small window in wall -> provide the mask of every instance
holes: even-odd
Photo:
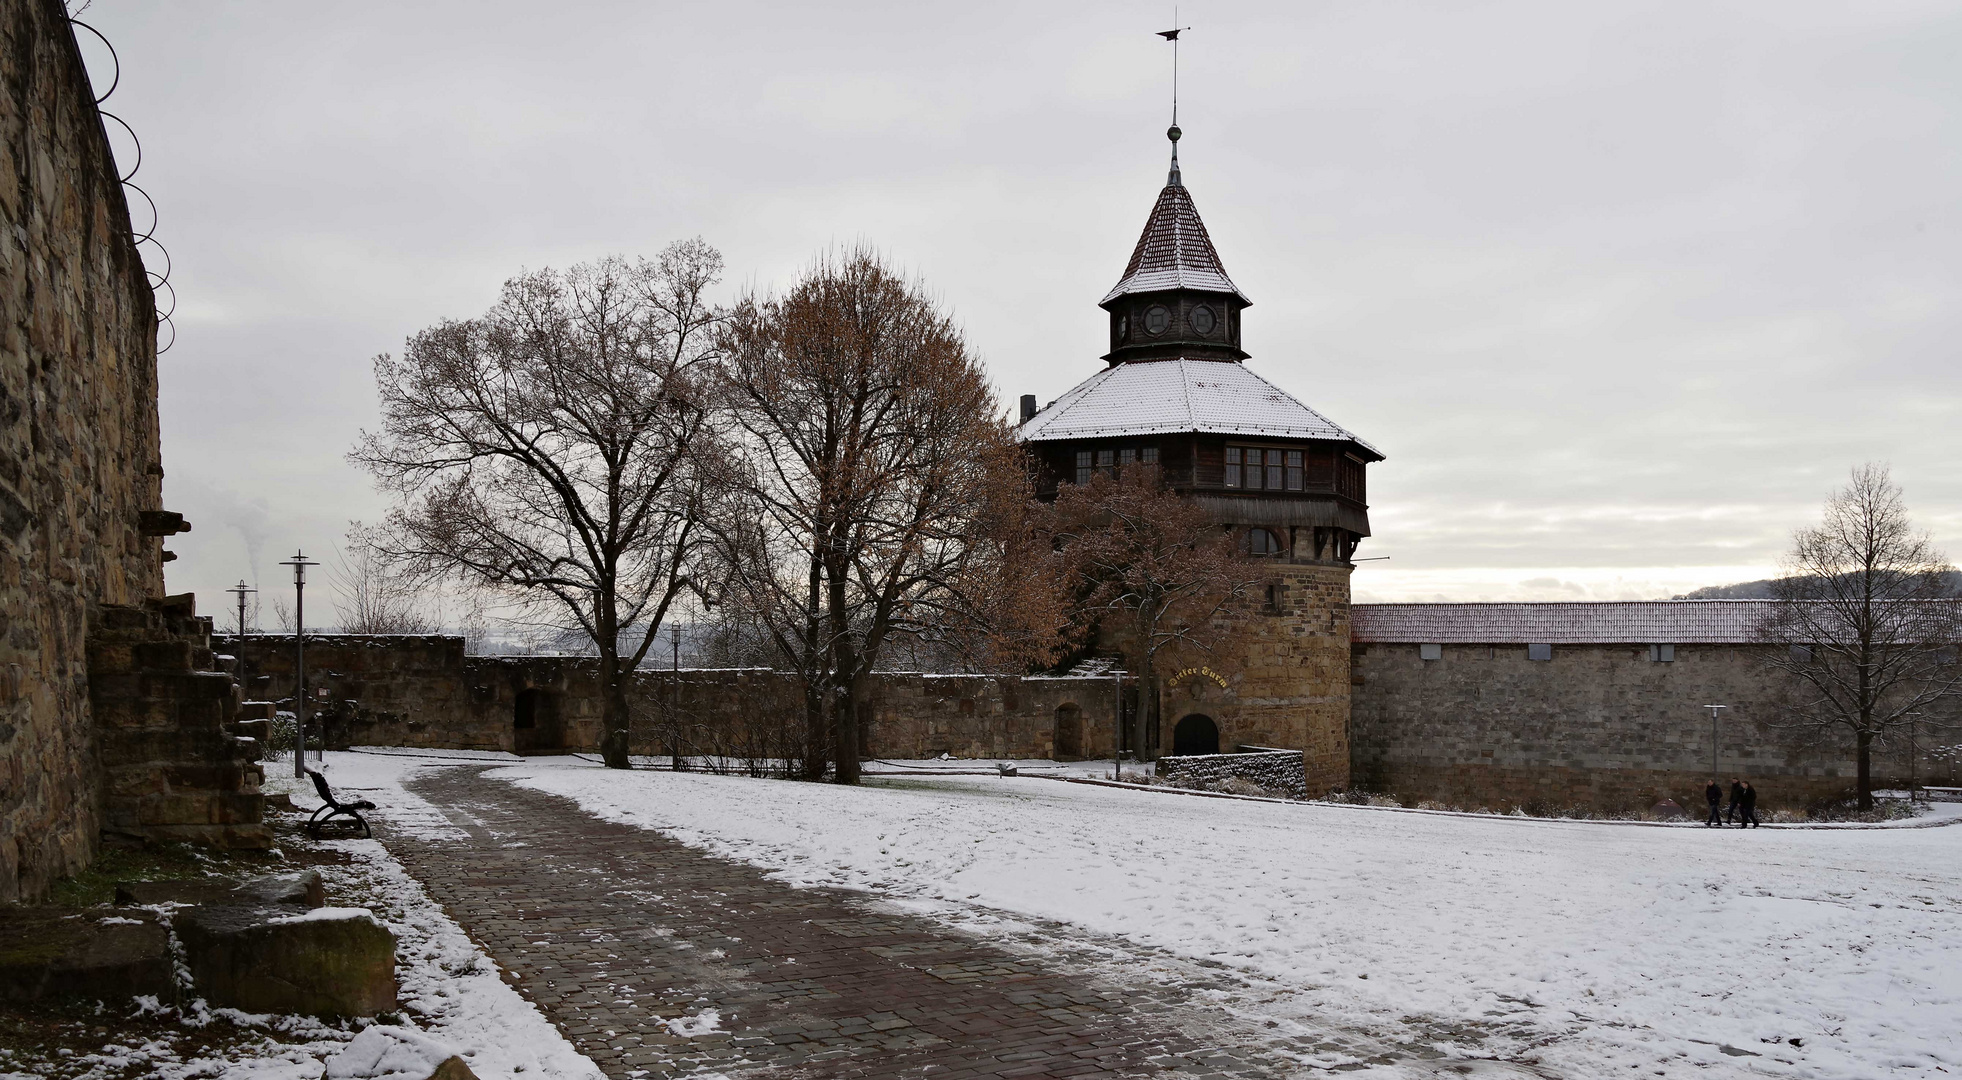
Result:
[[[1225,451],[1225,487],[1237,488],[1242,486],[1242,450],[1237,447],[1227,447]]]
[[[1553,649],[1551,644],[1528,644],[1528,660],[1533,661],[1551,661]]]
[[[1675,658],[1675,649],[1673,644],[1654,644],[1649,647],[1649,658],[1651,662],[1673,662]]]
[[[1420,659],[1426,661],[1436,661],[1442,659],[1442,644],[1420,644]]]
[[[1096,466],[1099,471],[1108,474],[1113,473],[1116,462],[1116,451],[1111,449],[1096,450]]]
[[[1285,550],[1282,542],[1277,534],[1268,529],[1256,527],[1250,529],[1248,533],[1247,549],[1250,554],[1257,556],[1272,556],[1284,554]]]
[[[1087,485],[1090,481],[1092,473],[1092,453],[1088,451],[1078,451],[1075,456],[1075,464],[1076,484],[1081,485]]]
[[[1805,645],[1793,645],[1789,647],[1789,659],[1794,663],[1807,664],[1812,662],[1813,654],[1812,647]]]

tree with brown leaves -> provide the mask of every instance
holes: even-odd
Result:
[[[1910,724],[1939,727],[1953,721],[1962,699],[1962,666],[1957,663],[1957,645],[1962,642],[1962,607],[1950,583],[1955,569],[1934,547],[1929,536],[1913,527],[1900,491],[1884,465],[1869,464],[1854,470],[1849,484],[1828,499],[1820,526],[1798,531],[1780,577],[1772,584],[1775,598],[1760,629],[1763,639],[1780,647],[1769,652],[1767,663],[1788,676],[1793,695],[1784,718],[1787,724],[1851,733],[1855,747],[1859,809],[1873,808],[1871,757],[1874,741]]]
[[[602,753],[609,768],[629,768],[628,685],[676,601],[690,585],[707,495],[707,452],[718,410],[714,331],[721,316],[705,296],[722,271],[721,255],[698,239],[673,244],[653,260],[605,259],[568,270],[524,273],[506,283],[499,301],[481,318],[440,323],[411,337],[400,359],[383,354],[374,363],[383,416],[380,431],[366,432],[352,455],[398,502],[375,536],[374,552],[413,574],[493,591],[542,624],[577,632],[597,651],[604,696]]]
[[[952,321],[917,284],[900,277],[874,252],[862,248],[818,259],[790,289],[779,296],[748,296],[736,305],[721,337],[734,437],[733,480],[715,517],[731,602],[767,633],[784,662],[803,679],[808,730],[806,776],[820,775],[828,757],[838,783],[857,783],[863,726],[871,675],[896,638],[956,637],[980,623],[999,548],[989,541],[1022,462],[983,370]]]
[[[1235,548],[1231,534],[1194,504],[1166,487],[1156,464],[1130,464],[1112,473],[1098,472],[1087,485],[1061,484],[1054,500],[1038,518],[1037,532],[1047,537],[1065,565],[1079,633],[1100,633],[1105,639],[1121,643],[1138,678],[1140,701],[1130,745],[1142,756],[1148,752],[1147,733],[1156,729],[1158,701],[1156,674],[1161,651],[1212,652],[1223,648],[1238,631],[1238,622],[1224,617],[1262,580]]]

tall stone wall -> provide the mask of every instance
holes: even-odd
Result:
[[[1652,661],[1647,645],[1554,645],[1550,661],[1529,660],[1526,645],[1443,645],[1441,659],[1421,660],[1420,645],[1370,643],[1355,646],[1352,726],[1355,786],[1402,797],[1469,806],[1640,810],[1668,797],[1696,814],[1712,768],[1712,727],[1705,703],[1728,704],[1717,725],[1717,772],[1726,784],[1736,774],[1751,778],[1766,806],[1795,808],[1849,794],[1856,769],[1850,736],[1780,726],[1779,684],[1760,663],[1760,645],[1675,645],[1673,662]],[[1898,739],[1880,747],[1874,774],[1888,784],[1907,776],[1907,745]],[[1918,771],[1923,782],[1954,781],[1952,764],[1932,766],[1923,756]]]
[[[91,87],[59,0],[13,0],[0,7],[0,315],[0,703],[0,901],[32,897],[90,860],[103,819],[101,769],[88,696],[88,638],[99,605],[142,605],[164,589],[159,543],[145,535],[143,512],[159,509],[161,475],[156,404],[155,311],[144,268],[130,237],[129,216]]]
[[[518,752],[593,751],[601,740],[601,697],[595,660],[583,657],[468,657],[459,637],[308,635],[308,684],[316,710],[323,711],[330,744],[505,750]],[[946,753],[964,757],[1048,758],[1057,751],[1057,724],[1074,724],[1075,757],[1107,756],[1114,737],[1114,686],[1109,679],[893,674],[878,675],[872,688],[865,743],[872,757],[924,758]],[[762,670],[647,670],[637,673],[630,697],[633,753],[665,754],[677,717],[686,742],[697,753],[752,744],[757,727],[802,716],[801,691],[790,675]],[[236,657],[245,692],[254,699],[289,702],[294,690],[295,640],[289,634],[218,638],[217,649]]]

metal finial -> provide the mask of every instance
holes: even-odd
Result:
[[[1172,143],[1171,163],[1168,175],[1168,186],[1182,186],[1182,182],[1177,153],[1177,143],[1182,134],[1177,122],[1178,84],[1178,45],[1181,33],[1191,27],[1182,27],[1155,33],[1173,44],[1174,52],[1172,91],[1172,122],[1167,132],[1167,137]],[[1177,13],[1175,8],[1175,23]]]

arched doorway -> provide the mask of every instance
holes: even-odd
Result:
[[[560,721],[556,695],[536,688],[528,688],[518,692],[514,701],[513,716],[514,751],[521,754],[528,753],[564,750],[563,726]]]
[[[1075,760],[1083,757],[1083,738],[1081,710],[1075,703],[1067,703],[1057,708],[1055,715],[1055,727],[1052,757],[1058,760]]]
[[[1174,732],[1173,756],[1216,754],[1219,752],[1219,738],[1217,726],[1211,718],[1200,714],[1192,714],[1182,718],[1177,722]]]

